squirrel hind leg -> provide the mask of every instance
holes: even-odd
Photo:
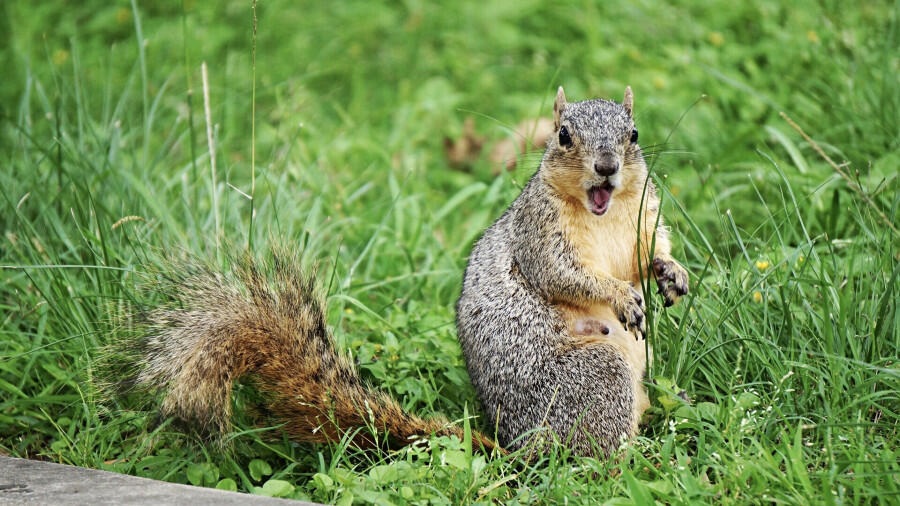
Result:
[[[634,395],[631,433],[636,434],[644,411],[650,406],[648,395],[641,382],[646,372],[647,359],[652,357],[652,350],[647,346],[643,336],[636,336],[633,332],[626,330],[617,320],[592,317],[586,317],[575,320],[572,326],[572,337],[583,345],[606,344],[617,350],[628,365],[632,379],[632,390]]]

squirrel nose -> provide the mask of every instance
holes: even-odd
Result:
[[[601,176],[610,176],[619,171],[619,164],[615,156],[608,153],[604,153],[594,162],[594,169],[597,174]]]

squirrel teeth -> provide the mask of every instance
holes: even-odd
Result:
[[[605,185],[591,187],[588,192],[588,196],[590,203],[590,210],[596,215],[601,216],[607,212],[612,192],[615,189],[608,183],[603,184]]]

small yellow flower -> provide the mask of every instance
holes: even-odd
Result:
[[[708,36],[710,43],[717,47],[722,46],[724,42],[724,37],[722,33],[718,32],[710,32]]]
[[[802,256],[804,255],[800,255],[797,260],[798,265],[799,264],[802,264],[805,260],[806,259]]]
[[[61,65],[67,61],[69,57],[69,52],[64,49],[57,49],[52,56],[53,63],[57,65]]]
[[[806,34],[808,40],[813,43],[819,43],[819,38],[817,34],[814,30],[808,30]]]
[[[758,303],[762,301],[762,295],[760,291],[755,291],[753,294],[753,300]]]
[[[757,269],[761,271],[763,271],[767,269],[770,265],[770,263],[766,260],[760,260],[755,263]]]
[[[129,22],[131,18],[131,13],[128,9],[124,8],[119,8],[117,11],[115,16],[117,23],[121,24]]]
[[[374,347],[376,353],[380,353],[383,349],[383,346],[380,344],[375,344]]]
[[[661,90],[665,89],[667,85],[664,79],[658,76],[654,76],[652,80],[652,84],[656,89]]]
[[[345,313],[348,314],[354,314],[354,311],[350,308],[345,308]]]

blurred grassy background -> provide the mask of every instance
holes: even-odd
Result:
[[[273,1],[260,4],[257,61],[258,151],[262,170],[285,170],[271,163],[277,151],[296,139],[309,155],[336,157],[349,150],[352,164],[331,169],[363,171],[372,158],[360,142],[388,157],[407,152],[438,186],[460,182],[456,174],[448,174],[439,147],[444,136],[458,136],[465,115],[476,114],[478,131],[497,138],[523,118],[547,114],[552,89],[562,83],[571,98],[620,97],[626,83],[635,88],[642,138],[662,143],[674,129],[666,148],[681,153],[660,159],[661,167],[675,175],[684,200],[719,194],[719,188],[706,182],[713,171],[726,174],[719,182],[748,192],[746,173],[766,179],[766,163],[745,153],[791,132],[775,113],[784,110],[864,172],[890,176],[897,160],[898,92],[883,81],[897,73],[895,8],[875,1],[850,10],[841,2],[812,2],[807,4],[747,3],[737,6],[714,2],[680,5],[639,2],[617,5],[484,2],[440,4],[349,2],[326,6],[281,4]],[[142,137],[142,162],[151,155],[182,164],[191,159],[184,136],[188,87],[194,90],[195,145],[205,146],[199,96],[199,63],[206,60],[210,67],[213,119],[218,126],[224,166],[237,184],[249,179],[250,54],[251,16],[247,3],[186,3],[142,5],[143,17],[136,23],[134,6],[123,4],[7,3],[8,51],[4,51],[5,85],[0,96],[10,117],[36,107],[78,118],[78,126],[105,129],[113,125]],[[38,132],[53,132],[54,121],[45,117],[32,122]],[[136,25],[143,29],[143,51],[137,46]],[[705,95],[679,126],[677,120]],[[175,150],[166,150],[165,141],[175,142]],[[737,221],[753,220],[753,212]]]
[[[581,2],[259,2],[254,81],[251,2],[7,2],[0,18],[0,158],[3,195],[0,304],[6,310],[0,340],[0,446],[5,452],[162,478],[262,492],[265,475],[292,484],[284,495],[327,501],[590,501],[622,496],[632,501],[781,500],[863,501],[897,496],[898,482],[897,253],[898,166],[900,162],[900,3],[815,1],[585,3]],[[510,459],[479,460],[448,441],[436,440],[397,456],[270,442],[251,432],[236,436],[236,450],[223,456],[127,403],[100,402],[90,385],[98,347],[130,325],[122,311],[153,296],[135,289],[136,278],[161,250],[179,248],[213,257],[217,241],[264,250],[274,237],[303,249],[304,261],[327,265],[330,320],[340,347],[353,353],[363,374],[421,413],[441,411],[456,419],[476,405],[455,338],[452,310],[470,244],[503,210],[538,164],[539,154],[525,155],[515,172],[500,174],[484,153],[463,171],[449,167],[443,148],[444,138],[458,139],[468,116],[489,145],[504,140],[522,119],[548,114],[556,85],[564,85],[570,101],[601,96],[619,100],[626,85],[633,86],[642,145],[652,146],[654,174],[666,189],[666,218],[675,231],[675,251],[692,273],[694,299],[654,316],[655,376],[686,390],[693,402],[682,406],[664,390],[642,438],[616,461],[567,460],[562,449],[529,467]],[[212,187],[199,68],[207,64],[219,175]],[[798,122],[862,189],[863,199],[778,115],[781,110]],[[250,228],[251,152],[255,149],[254,226]],[[257,458],[275,467],[262,475]]]

